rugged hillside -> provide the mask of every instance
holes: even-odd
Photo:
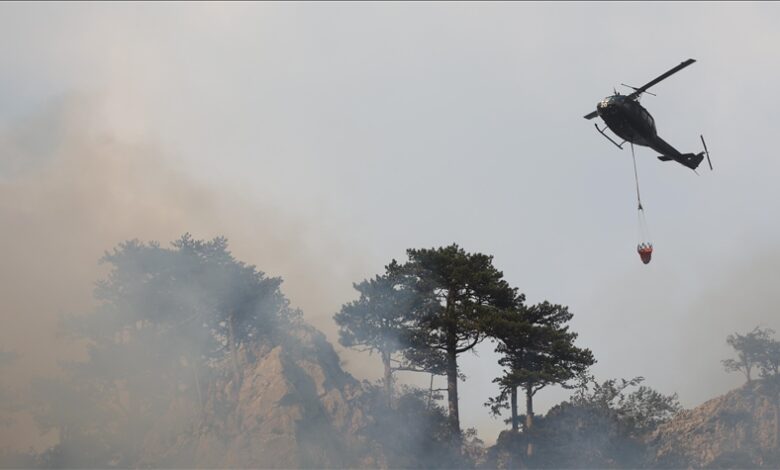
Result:
[[[780,399],[775,391],[760,380],[706,402],[700,406],[680,414],[670,421],[662,425],[646,440],[654,451],[654,460],[651,465],[657,467],[730,468],[780,468],[780,461],[778,451],[778,406]]]
[[[322,333],[309,326],[301,325],[287,333],[283,341],[244,352],[241,386],[236,392],[232,381],[218,383],[207,392],[202,414],[195,413],[198,403],[176,402],[145,439],[144,460],[142,466],[164,467],[168,466],[236,468],[339,468],[361,466],[375,467],[380,465],[368,455],[367,448],[359,434],[369,421],[359,405],[361,393],[360,384],[340,367],[337,355]]]
[[[424,400],[413,400],[409,406],[399,402],[395,410],[381,412],[370,404],[369,389],[341,369],[337,355],[322,333],[304,324],[296,325],[275,341],[242,352],[240,389],[235,387],[232,378],[214,382],[202,398],[202,405],[193,401],[193,393],[182,393],[183,399],[174,401],[166,415],[161,417],[144,439],[141,467],[236,468],[314,468],[463,467],[465,462],[450,460],[446,452],[436,448],[437,422],[445,423],[444,415],[426,422]],[[530,461],[524,455],[526,444],[521,435],[503,436],[483,464],[491,468],[527,467],[580,468],[780,468],[778,422],[780,395],[761,380],[708,401],[693,410],[683,411],[647,436],[629,439],[614,416],[584,409],[575,414],[559,412],[570,420],[554,416],[539,417],[538,455]],[[513,464],[506,460],[508,454],[516,454]],[[596,427],[579,429],[585,421]]]

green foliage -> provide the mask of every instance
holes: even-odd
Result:
[[[426,299],[413,289],[397,263],[394,261],[386,267],[386,273],[352,286],[361,294],[358,300],[345,304],[333,317],[339,328],[339,342],[345,346],[379,353],[383,364],[386,401],[391,404],[394,391],[394,371],[399,370],[444,374],[444,362],[442,353],[421,345],[411,346],[411,331]]]
[[[595,363],[592,353],[589,349],[582,349],[575,346],[574,342],[578,335],[570,330],[566,324],[573,316],[566,307],[545,302],[524,309],[518,317],[519,328],[510,328],[496,333],[500,342],[496,351],[503,354],[499,364],[509,369],[507,376],[499,381],[504,385],[524,386],[530,385],[533,393],[548,385],[555,384],[568,387],[568,382],[583,373],[587,368]]]
[[[518,305],[516,308],[495,316],[491,324],[491,335],[499,341],[496,350],[501,356],[498,363],[505,368],[504,375],[493,380],[499,384],[500,394],[489,400],[486,404],[495,416],[508,407],[507,401],[511,390],[519,387],[532,396],[542,388],[554,384],[569,388],[569,382],[584,373],[595,362],[591,350],[579,348],[573,344],[578,334],[569,330],[568,323],[574,315],[566,307],[545,302],[531,306]]]
[[[617,419],[628,433],[633,436],[638,436],[653,430],[660,424],[667,421],[682,410],[677,398],[677,394],[665,395],[645,385],[639,385],[644,381],[644,377],[636,377],[630,380],[620,379],[611,379],[599,384],[591,377],[586,376],[585,380],[570,400],[573,405],[612,411]],[[626,393],[627,388],[639,386],[630,393]]]
[[[758,327],[743,335],[737,333],[727,336],[727,343],[732,346],[737,354],[737,359],[728,359],[721,361],[728,372],[742,372],[746,377],[748,384],[752,379],[752,370],[757,367],[761,368],[763,373],[776,373],[780,364],[780,348],[770,336],[775,332],[770,329],[762,329]]]
[[[766,329],[764,337],[761,341],[761,346],[757,355],[758,361],[758,366],[761,376],[766,379],[772,378],[773,379],[780,377],[780,342],[768,336],[774,334],[774,330]]]
[[[501,387],[497,396],[488,398],[488,401],[484,403],[484,406],[488,408],[491,415],[495,418],[499,417],[504,411],[510,408],[509,398],[510,388],[512,387]],[[518,418],[516,417],[511,417],[504,420],[505,424],[510,424],[512,420]],[[494,383],[501,378],[499,378],[493,381]]]
[[[232,257],[224,237],[202,242],[186,234],[166,249],[155,243],[144,244],[136,240],[123,243],[101,259],[112,268],[106,279],[97,283],[95,294],[100,304],[91,314],[68,318],[64,322],[65,331],[87,344],[87,360],[63,365],[64,377],[39,382],[34,388],[37,421],[45,429],[59,429],[60,444],[45,457],[57,465],[81,467],[134,466],[138,461],[145,435],[153,423],[167,412],[174,399],[193,404],[193,415],[197,416],[208,382],[224,372],[227,360],[237,361],[236,350],[252,343],[271,341],[276,333],[298,316],[279,289],[281,278],[271,278]]]
[[[280,319],[294,315],[280,291],[281,278],[268,278],[254,267],[236,260],[227,249],[227,240],[221,236],[210,241],[194,240],[188,233],[172,243],[172,249],[165,249],[154,243],[144,244],[136,240],[125,242],[102,258],[101,262],[110,264],[112,268],[107,280],[98,282],[95,297],[102,302],[100,310],[86,321],[103,337],[107,333],[151,328],[178,341],[176,347],[187,348],[190,342],[193,349],[213,357],[225,353],[229,322],[233,321],[235,340],[240,343],[255,337],[272,334]]]
[[[447,247],[432,249],[407,249],[408,263],[393,269],[405,277],[421,298],[420,314],[416,320],[413,339],[415,344],[426,346],[443,351],[462,353],[472,348],[486,337],[486,326],[491,316],[513,306],[518,296],[516,289],[510,287],[503,278],[503,274],[492,265],[492,256],[466,253],[463,249],[454,244]]]
[[[366,280],[352,286],[361,294],[359,299],[344,305],[333,317],[339,328],[339,342],[346,347],[364,346],[371,351],[392,354],[402,349],[403,336],[413,308],[416,297],[405,285],[401,279],[391,274],[379,275],[372,279]]]
[[[535,466],[554,468],[632,468],[642,466],[648,456],[642,437],[681,410],[676,394],[664,395],[648,387],[640,385],[644,378],[639,377],[629,380],[608,380],[599,384],[591,377],[585,376],[577,391],[570,399],[550,409],[546,416],[538,420],[534,434],[537,445],[537,453],[534,459]],[[628,389],[638,387],[629,393]]]
[[[393,409],[387,406],[381,386],[364,382],[363,408],[371,418],[371,425],[364,429],[363,433],[375,448],[373,454],[384,458],[384,466],[388,468],[470,468],[474,466],[474,458],[480,447],[474,430],[466,431],[464,447],[472,452],[462,452],[458,436],[454,435],[449,425],[446,410],[436,403],[441,397],[438,393],[418,388],[402,386]]]
[[[427,249],[407,249],[408,262],[400,266],[394,261],[389,268],[390,272],[404,279],[418,297],[418,308],[409,330],[409,346],[407,360],[428,367],[432,364],[444,364],[448,382],[448,393],[450,424],[454,432],[459,432],[457,389],[458,370],[457,365],[457,355],[470,350],[488,336],[489,326],[493,317],[513,307],[525,298],[503,280],[503,273],[494,267],[492,255],[466,253],[459,245],[454,244],[446,247]]]

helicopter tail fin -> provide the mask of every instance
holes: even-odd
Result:
[[[704,152],[701,152],[697,154],[690,153],[682,154],[678,162],[693,170],[697,170],[696,169],[702,161],[704,157]]]
[[[697,168],[704,158],[705,152],[701,152],[697,154],[692,153],[680,154],[678,158],[673,157],[665,155],[658,156],[659,161],[670,161],[674,160],[691,169],[694,170]]]

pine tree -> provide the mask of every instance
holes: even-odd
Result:
[[[378,276],[352,285],[360,294],[359,299],[343,305],[340,311],[334,315],[334,320],[339,326],[339,342],[346,347],[357,348],[379,353],[383,364],[385,394],[388,405],[392,403],[393,389],[393,364],[394,356],[405,348],[405,334],[417,298],[399,276],[392,273]]]
[[[573,316],[565,306],[556,305],[546,302],[518,309],[502,316],[497,317],[491,328],[493,334],[499,342],[496,351],[503,355],[498,363],[506,368],[503,376],[494,380],[500,387],[501,393],[489,403],[495,414],[503,407],[508,395],[511,402],[512,414],[511,421],[513,430],[517,431],[517,389],[522,387],[526,398],[526,420],[524,430],[531,436],[534,416],[533,399],[538,390],[553,384],[570,387],[569,382],[584,373],[595,362],[591,350],[579,348],[573,344],[577,337],[566,324]],[[533,443],[529,440],[527,455],[533,455]]]
[[[420,306],[410,331],[410,343],[416,350],[442,354],[446,362],[449,424],[453,435],[460,436],[460,427],[458,403],[458,377],[457,356],[470,350],[487,337],[489,324],[492,317],[514,306],[522,296],[503,279],[503,273],[494,267],[492,255],[466,253],[459,245],[454,244],[446,247],[427,249],[407,249],[409,261],[405,264],[396,266],[396,271],[404,276],[420,297]]]

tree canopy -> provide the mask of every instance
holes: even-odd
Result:
[[[61,445],[47,456],[58,465],[83,467],[132,466],[138,459],[143,431],[169,408],[176,397],[185,398],[201,405],[204,383],[216,374],[225,374],[228,364],[238,365],[240,351],[251,344],[271,340],[284,326],[298,317],[279,289],[281,281],[235,259],[228,250],[226,239],[220,237],[209,241],[196,240],[187,233],[167,248],[134,240],[123,243],[101,258],[111,268],[107,278],[97,283],[94,296],[100,303],[94,312],[67,318],[63,325],[70,334],[87,343],[87,360],[64,364],[64,378],[41,380],[35,390],[40,406],[37,411],[38,422],[45,428],[59,428]],[[240,378],[238,367],[232,367],[232,380],[235,389]],[[81,452],[85,441],[91,444],[89,456]]]
[[[457,356],[473,348],[488,335],[487,327],[492,316],[513,307],[524,298],[503,279],[503,273],[494,267],[492,256],[476,253],[469,253],[455,244],[446,247],[407,250],[408,262],[402,265],[393,263],[392,271],[403,277],[420,298],[420,308],[408,335],[413,349],[442,353],[446,364],[446,372],[448,384],[448,408],[450,425],[454,433],[460,433],[457,383],[458,377]]]
[[[418,298],[392,268],[388,267],[389,274],[379,275],[352,285],[360,294],[359,299],[346,304],[333,317],[339,328],[339,341],[343,346],[357,348],[364,348],[371,352],[380,353],[384,369],[384,380],[386,400],[390,401],[393,393],[393,356],[406,347],[407,333]]]
[[[662,423],[667,421],[682,409],[675,394],[665,395],[649,387],[640,384],[645,380],[641,377],[630,379],[612,379],[599,383],[592,376],[585,375],[576,391],[569,400],[552,407],[539,422],[537,432],[538,451],[534,461],[537,466],[551,468],[639,468],[646,465],[646,447],[642,437]]]
[[[727,342],[735,351],[737,355],[736,359],[731,358],[722,361],[725,369],[730,372],[735,371],[742,372],[745,376],[748,383],[752,381],[752,371],[756,368],[764,365],[766,370],[772,369],[776,371],[780,358],[776,356],[778,354],[776,342],[770,338],[774,331],[770,329],[763,329],[756,327],[751,331],[743,335],[736,333],[732,334],[727,337]]]
[[[504,369],[504,374],[493,381],[499,385],[499,395],[486,403],[494,415],[500,414],[501,410],[510,407],[511,411],[510,420],[513,432],[518,429],[517,388],[524,389],[526,401],[525,426],[524,431],[527,435],[527,455],[533,455],[533,444],[530,437],[534,422],[533,399],[535,394],[543,388],[553,384],[568,387],[571,380],[582,375],[595,361],[590,350],[580,348],[574,345],[577,334],[569,330],[568,323],[573,316],[566,307],[545,302],[530,306],[521,305],[515,309],[494,317],[491,327],[492,335],[499,341],[495,351],[502,355],[498,362]]]
[[[504,355],[499,360],[499,364],[507,368],[507,374],[497,381],[504,386],[526,386],[532,395],[542,388],[552,384],[567,386],[568,382],[577,377],[595,362],[591,350],[575,347],[574,342],[578,335],[570,330],[567,324],[574,315],[565,307],[545,302],[523,308],[520,312],[509,317],[501,318],[494,328],[496,337],[499,341],[496,351]]]

